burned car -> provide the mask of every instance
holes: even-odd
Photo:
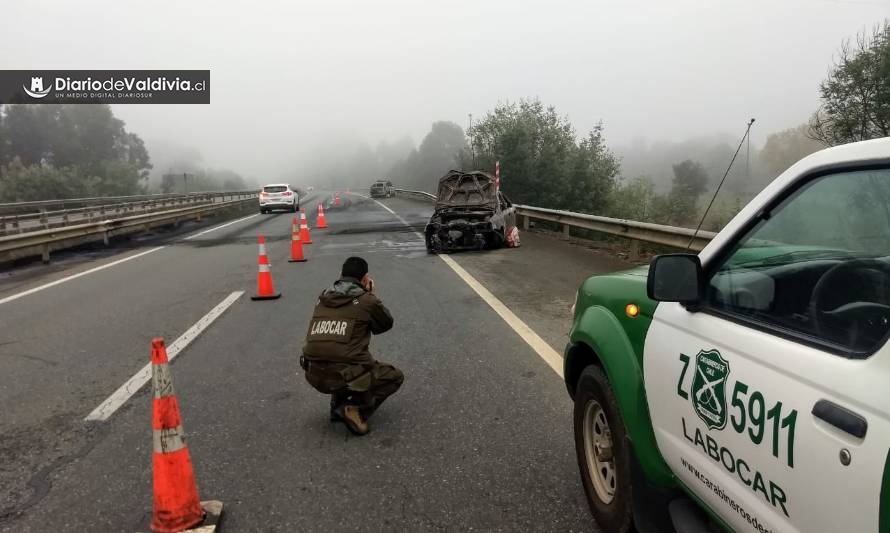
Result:
[[[505,195],[498,190],[493,176],[482,171],[466,172],[452,170],[440,179],[434,213],[425,229],[425,237],[427,250],[432,253],[466,250],[478,250],[501,247],[506,244],[510,246],[518,246],[518,236],[515,209]]]

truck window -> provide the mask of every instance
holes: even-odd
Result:
[[[706,293],[704,308],[779,335],[824,347],[830,351],[851,357],[867,357],[884,343],[890,331],[890,169],[829,174],[808,182],[786,199],[737,242],[733,250],[712,273]]]

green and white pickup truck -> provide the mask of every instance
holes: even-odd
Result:
[[[604,531],[713,531],[890,532],[890,314],[890,137],[827,149],[802,159],[771,183],[699,253],[657,256],[648,267],[586,279],[577,293],[572,329],[565,353],[565,381],[573,399],[576,448],[583,483],[595,521]]]

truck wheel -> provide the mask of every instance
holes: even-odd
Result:
[[[575,448],[583,484],[591,512],[598,525],[605,531],[625,532],[632,530],[631,466],[625,428],[619,412],[613,390],[603,370],[592,364],[584,370],[579,379],[575,395],[574,418]]]

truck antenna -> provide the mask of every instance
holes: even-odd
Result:
[[[687,246],[686,252],[689,251],[703,224],[720,190],[726,179],[739,152],[745,141],[749,136],[750,130],[756,119],[751,118],[747,125],[746,130],[728,166],[724,175],[715,191],[713,196],[706,209],[696,229]]]

